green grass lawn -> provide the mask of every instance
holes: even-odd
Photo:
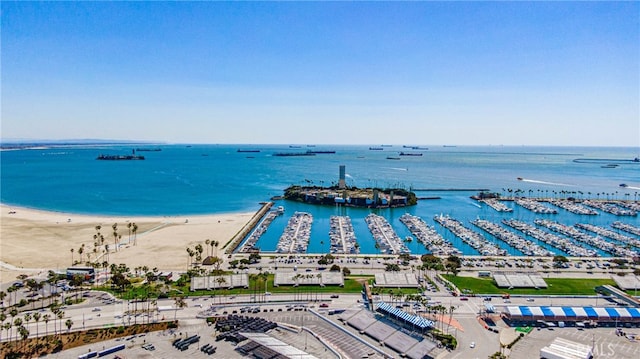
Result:
[[[548,286],[546,289],[499,289],[491,278],[462,277],[450,275],[442,275],[448,280],[456,285],[460,290],[469,289],[475,294],[495,294],[508,293],[516,295],[595,295],[595,286],[606,285],[611,285],[615,286],[615,282],[610,279],[582,279],[546,278],[544,279]]]
[[[267,291],[275,294],[280,293],[298,294],[317,293],[360,293],[362,290],[362,283],[373,276],[350,276],[345,278],[343,287],[332,285],[328,285],[323,287],[317,286],[284,286],[274,287],[274,274],[269,274],[267,280]],[[183,286],[173,286],[168,294],[169,298],[178,295],[195,296],[218,295],[231,295],[265,293],[265,286],[263,282],[258,282],[251,279],[249,289],[240,288],[228,289],[206,290],[201,290],[190,292],[188,284]],[[151,298],[157,298],[159,293],[158,289],[153,286],[151,288],[133,285],[135,286],[128,287],[126,291],[121,293],[108,287],[99,287],[95,289],[108,291],[123,299],[130,299],[150,297]]]

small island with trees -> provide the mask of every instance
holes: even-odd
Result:
[[[347,187],[341,188],[338,186],[325,187],[317,186],[307,186],[293,185],[285,189],[284,194],[284,199],[312,204],[329,205],[340,205],[356,207],[373,208],[382,208],[412,206],[417,204],[417,198],[414,192],[399,188],[367,188]]]

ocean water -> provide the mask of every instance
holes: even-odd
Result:
[[[603,163],[577,163],[573,159],[631,159],[640,156],[638,148],[538,147],[469,146],[449,147],[436,146],[422,152],[399,146],[383,147],[383,151],[371,151],[368,146],[324,146],[291,148],[287,145],[160,145],[161,151],[137,153],[145,156],[145,161],[99,161],[95,159],[99,154],[127,155],[134,146],[81,146],[1,151],[0,199],[3,203],[53,211],[130,216],[143,215],[189,215],[254,211],[260,207],[259,203],[280,194],[291,184],[329,185],[338,181],[338,166],[346,165],[347,185],[362,187],[400,187],[415,189],[486,189],[503,194],[518,189],[527,195],[554,197],[570,192],[573,197],[640,199],[640,163],[616,162],[616,168],[603,168]],[[513,217],[531,223],[535,218],[546,217],[565,224],[590,223],[607,227],[615,220],[640,226],[639,217],[619,217],[601,212],[599,216],[579,216],[561,209],[557,215],[538,215],[509,203],[515,212],[503,214],[483,205],[479,207],[469,197],[478,191],[418,191],[418,196],[439,196],[441,199],[423,200],[413,207],[375,210],[388,219],[401,238],[411,234],[398,218],[406,212],[419,216],[433,226],[433,215],[447,214],[466,223],[478,217],[498,222],[503,218]],[[350,215],[362,253],[375,253],[374,242],[363,219],[372,210],[356,208],[314,206],[286,201],[277,201],[276,205],[283,205],[287,213],[274,221],[258,243],[262,250],[273,250],[291,214],[296,211],[308,211],[314,216],[309,253],[327,252],[329,248],[329,217],[334,214]],[[278,157],[271,154],[279,152],[303,152],[309,150],[335,150],[336,154],[320,154],[310,157]],[[438,231],[466,254],[478,253],[436,224]],[[426,253],[424,246],[416,241],[407,244],[414,254]],[[386,157],[397,157],[400,151],[419,152],[424,155],[391,160]],[[495,241],[513,255],[523,254],[500,241]],[[261,152],[237,152],[238,149],[253,149]]]

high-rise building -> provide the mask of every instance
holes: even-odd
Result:
[[[346,175],[346,170],[345,165],[340,165],[339,168],[339,184],[338,182],[339,189],[345,189],[346,187],[345,177]]]

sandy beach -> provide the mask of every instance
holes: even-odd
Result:
[[[132,269],[139,266],[157,267],[161,270],[186,270],[188,255],[185,248],[201,243],[205,248],[203,256],[207,254],[205,239],[220,241],[218,252],[221,253],[221,247],[250,220],[254,213],[239,213],[211,215],[149,217],[137,217],[95,216],[43,211],[0,204],[0,282],[5,283],[13,280],[21,273],[32,274],[50,269],[58,269],[62,270],[71,265],[72,259],[79,260],[79,248],[84,244],[83,257],[85,261],[89,252],[92,262],[97,256],[101,262],[106,260],[110,263],[125,263]],[[114,251],[115,243],[112,225],[118,223],[118,233],[121,237],[118,252]],[[98,224],[102,227],[100,232],[104,237],[104,242],[95,247],[94,237]],[[128,223],[135,223],[138,227],[136,244],[129,232]],[[108,256],[105,250],[107,243],[110,246]]]

